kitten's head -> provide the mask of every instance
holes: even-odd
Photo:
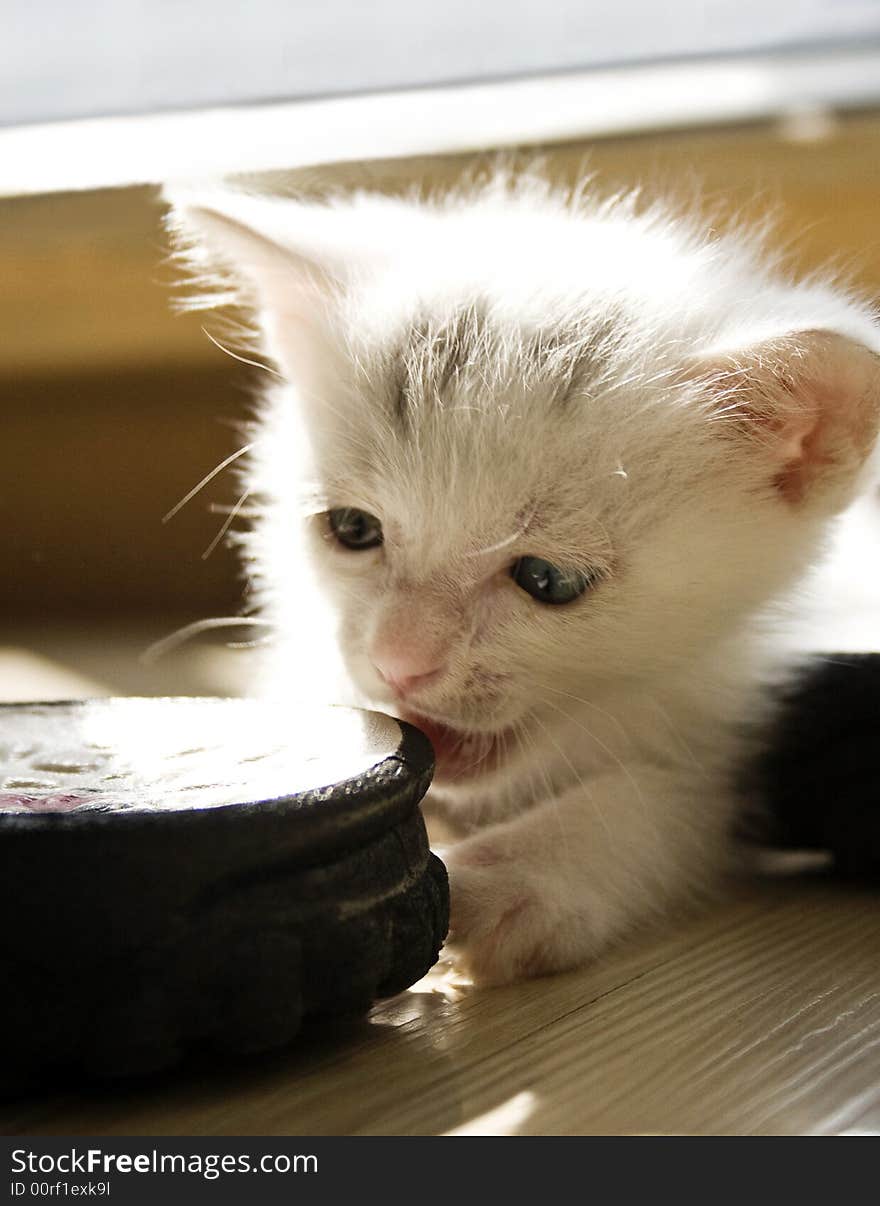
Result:
[[[699,239],[688,226],[626,207],[573,206],[531,184],[428,205],[361,195],[325,205],[224,193],[175,196],[175,228],[189,238],[192,256],[230,269],[258,314],[266,348],[289,384],[270,395],[249,480],[266,504],[251,551],[279,625],[298,615],[304,556],[336,611],[338,638],[350,675],[366,697],[417,720],[433,739],[446,777],[489,773],[516,756],[519,735],[534,724],[551,730],[559,714],[621,679],[642,682],[680,672],[802,571],[829,517],[846,505],[877,435],[880,412],[876,329],[868,311],[824,285],[794,287],[764,272],[750,247],[725,238]]]

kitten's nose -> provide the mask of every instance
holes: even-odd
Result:
[[[427,686],[441,676],[445,668],[437,659],[411,652],[389,651],[378,655],[374,654],[373,663],[380,676],[394,691],[398,696],[403,697]]]

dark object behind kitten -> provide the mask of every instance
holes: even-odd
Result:
[[[816,658],[785,692],[783,708],[779,711],[765,751],[750,770],[747,785],[766,801],[771,825],[770,838],[774,845],[789,849],[829,851],[835,872],[851,877],[880,877],[880,653],[846,653]]]

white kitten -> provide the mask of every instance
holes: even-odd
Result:
[[[468,835],[445,853],[452,881],[452,949],[478,980],[497,982],[577,965],[626,930],[716,887],[732,858],[733,774],[752,723],[766,708],[765,683],[781,671],[767,606],[789,595],[820,550],[830,524],[863,485],[880,424],[880,329],[869,309],[821,279],[796,285],[765,266],[756,241],[719,236],[629,203],[567,199],[535,181],[497,182],[484,189],[425,204],[362,194],[324,204],[255,197],[231,191],[173,193],[172,227],[195,269],[220,268],[254,308],[267,350],[286,380],[265,398],[245,479],[260,512],[243,550],[265,611],[277,627],[287,690],[306,672],[299,659],[318,644],[322,619],[331,614],[344,664],[360,698],[418,723],[436,744],[437,774],[432,794]]]

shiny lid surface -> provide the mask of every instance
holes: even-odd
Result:
[[[190,810],[293,797],[361,778],[399,752],[403,733],[398,721],[378,713],[333,707],[305,709],[248,699],[128,698],[0,706],[0,813],[41,814],[101,811],[130,812]]]

